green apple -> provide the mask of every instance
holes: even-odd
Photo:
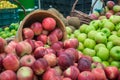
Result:
[[[96,55],[96,54],[95,50],[89,48],[85,48],[83,51],[83,54],[86,55],[91,56],[92,57]]]
[[[88,38],[89,38],[94,40],[95,36],[97,33],[98,32],[93,30],[88,33]]]
[[[120,10],[120,5],[116,5],[114,6],[113,7],[113,11],[115,12],[119,12]]]
[[[109,19],[110,21],[116,25],[116,24],[120,23],[120,16],[114,15],[112,15]]]
[[[116,24],[115,30],[118,31],[120,28],[120,23]]]
[[[108,19],[102,19],[101,21],[100,19],[99,28],[100,29],[102,29],[105,23],[109,21]]]
[[[119,68],[120,66],[120,62],[118,61],[112,61],[110,64],[110,66],[115,66]]]
[[[90,25],[94,26],[96,30],[99,28],[100,20],[94,20],[90,22]]]
[[[70,37],[70,35],[68,33],[67,36],[68,40]]]
[[[88,38],[86,39],[85,39],[84,43],[84,47],[93,49],[95,47],[96,43],[94,40]]]
[[[70,27],[66,27],[66,30],[67,34],[72,34],[72,29]]]
[[[5,27],[4,30],[5,31],[9,31],[9,27]]]
[[[80,30],[75,30],[73,34],[74,34],[75,38],[76,37],[80,34]]]
[[[107,49],[111,50],[110,49],[114,46],[112,41],[109,41],[109,43],[108,41],[106,45]]]
[[[103,32],[99,32],[95,35],[95,39],[96,43],[106,43],[107,41],[107,37]]]
[[[79,33],[81,34],[77,35],[77,38],[79,42],[84,42],[87,37],[87,34],[83,33]]]
[[[115,26],[112,22],[108,21],[106,21],[103,26],[105,28],[107,28],[111,31],[113,31]]]
[[[120,46],[114,46],[110,51],[110,56],[115,60],[120,60]]]
[[[118,46],[120,46],[120,37],[113,39],[112,43],[113,41],[113,45]]]
[[[84,33],[86,28],[89,26],[86,24],[82,24],[79,29],[81,33]]]
[[[112,41],[117,38],[119,37],[116,35],[111,35],[108,37],[108,41]]]
[[[108,49],[104,47],[100,47],[96,53],[96,55],[102,59],[103,60],[108,60],[109,58],[109,50]]]
[[[95,52],[96,50],[97,52],[99,48],[102,47],[106,47],[105,44],[100,43],[98,44],[94,47]]]
[[[110,36],[111,33],[109,29],[108,28],[104,28],[101,30],[104,34],[105,32],[105,34],[107,37]]]
[[[102,61],[103,66],[106,67],[110,65],[108,61]]]
[[[111,34],[113,35],[117,35],[117,31],[112,31]]]
[[[95,62],[102,62],[101,58],[97,57],[99,56],[94,56],[92,58],[94,63]]]
[[[77,48],[79,51],[83,51],[84,47],[84,46],[82,42],[79,42],[79,44]]]
[[[85,32],[86,34],[93,30],[96,30],[94,26],[90,25],[87,27],[86,26]]]
[[[117,36],[119,36],[120,38],[120,28],[117,32]]]
[[[72,34],[68,37],[71,38],[75,38],[75,36],[76,35]]]

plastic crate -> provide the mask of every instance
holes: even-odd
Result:
[[[59,11],[65,16],[70,15],[70,12],[72,8],[73,3],[74,5],[75,0],[65,0],[67,1],[63,0],[40,0],[41,2],[41,9],[45,9],[45,10],[50,8],[51,7],[55,8]],[[77,4],[75,9],[80,10],[83,12],[88,14],[90,10],[91,5],[92,1],[91,3],[92,0],[79,0]]]
[[[0,27],[4,26],[9,25],[12,23],[18,22],[19,20],[19,16],[18,9],[14,8],[15,9],[0,9]]]

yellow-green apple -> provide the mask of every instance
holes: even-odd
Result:
[[[90,26],[86,27],[85,32],[86,34],[93,30],[96,30],[94,26],[92,25],[88,25]]]
[[[20,68],[19,68],[17,72],[17,79],[20,80],[33,80],[34,76],[33,70],[29,67],[25,66],[24,66]]]
[[[100,47],[96,53],[97,56],[103,60],[108,60],[109,58],[109,50],[108,49],[104,47]]]
[[[105,44],[99,43],[100,44],[96,44],[96,46],[94,48],[95,51],[99,51],[97,50],[101,47],[106,47]]]
[[[103,66],[106,67],[110,65],[108,61],[102,61]]]
[[[84,47],[93,49],[95,47],[96,43],[94,40],[88,38],[86,39],[85,39],[84,43]]]
[[[48,68],[48,64],[46,60],[47,59],[41,58],[37,59],[34,63],[33,62],[32,69],[36,75],[40,75],[44,73],[47,69]]]
[[[22,31],[24,39],[32,39],[34,36],[34,32],[29,28],[23,28],[23,31]]]
[[[101,21],[100,19],[99,28],[97,29],[102,29],[105,23],[110,21],[107,19],[102,19]]]
[[[47,37],[48,39],[47,35],[44,34],[40,34],[39,36],[38,34],[37,41],[42,41],[45,45],[47,42]]]
[[[20,65],[22,66],[26,66],[31,67],[36,60],[34,57],[35,56],[30,55],[26,55],[20,58]]]
[[[84,46],[82,42],[79,42],[79,44],[77,48],[79,51],[83,51],[84,50]]]
[[[105,75],[104,69],[100,68],[94,68],[94,70],[93,68],[91,72],[93,73],[93,74],[95,78],[95,80],[107,80],[106,73]]]
[[[11,70],[6,70],[0,73],[0,80],[17,80],[17,77],[15,72]]]
[[[120,28],[120,23],[118,23],[117,25],[116,23],[115,30],[116,31],[118,31]]]
[[[78,68],[75,66],[71,66],[69,67],[63,72],[63,76],[66,77],[73,79],[71,80],[76,80],[79,74],[80,73]],[[73,73],[74,73],[74,74],[73,75]]]
[[[118,68],[120,67],[120,62],[118,61],[113,61],[115,60],[111,61],[110,66],[114,66]]]
[[[94,26],[96,30],[99,28],[100,20],[94,20],[90,22],[90,25]]]
[[[67,34],[72,34],[72,29],[71,28],[67,26],[66,29]]]
[[[79,42],[85,42],[83,41],[87,38],[87,34],[83,33],[81,33],[77,35],[77,38]]]
[[[80,73],[79,72],[78,79],[76,80],[88,80],[86,79],[92,80],[96,80],[94,74],[92,72],[88,71],[84,71]]]
[[[45,30],[52,31],[54,28],[55,30],[56,24],[56,22],[54,18],[50,17],[47,17],[43,19],[42,24],[42,25]]]
[[[89,26],[86,24],[82,24],[79,29],[81,33],[85,33],[85,29]]]
[[[95,35],[95,39],[96,43],[106,43],[107,41],[107,35],[106,37],[105,33],[101,32],[99,32]]]
[[[34,57],[37,59],[42,58],[45,54],[49,54],[48,53],[45,47],[39,47],[35,49],[33,53]]]
[[[103,16],[99,16],[98,20],[108,19],[105,17],[107,16],[101,15]]]
[[[117,36],[119,36],[120,38],[120,28],[117,32]]]
[[[75,30],[73,33],[75,37],[79,37],[77,36],[80,34],[80,30]],[[72,34],[71,33],[71,35],[72,35]]]
[[[34,35],[38,35],[42,33],[43,29],[42,24],[39,22],[36,22],[32,23],[32,25],[30,27],[34,33]]]
[[[109,66],[104,69],[106,74],[107,78],[111,80],[117,80],[119,75],[119,71],[117,67],[111,66]]]
[[[114,6],[115,5],[114,1],[107,1],[107,3],[106,4],[109,9],[112,9]]]
[[[97,35],[97,31],[93,30],[89,32],[87,36],[89,36],[87,37],[94,40],[95,38],[96,33]]]
[[[112,43],[114,44],[112,45],[119,46],[120,46],[120,37],[119,37],[115,39],[113,39]]]
[[[110,49],[114,46],[112,41],[109,41],[109,43],[108,41],[106,45],[107,49],[111,50]]]
[[[114,46],[110,51],[110,56],[115,60],[120,60],[120,46]]]
[[[52,53],[47,53],[49,54],[45,54],[43,58],[46,59],[47,62],[49,66],[53,67],[54,66],[57,64],[57,59],[56,55]]]
[[[75,38],[75,36],[76,35],[72,34],[70,35],[69,35],[68,39],[71,38]]]
[[[108,21],[106,21],[103,26],[105,28],[107,28],[111,31],[113,31],[115,26],[112,22]]]
[[[77,48],[79,44],[79,41],[75,38],[70,38],[72,39],[67,39],[63,42],[64,46],[64,48]]]
[[[116,25],[116,24],[120,23],[120,18],[119,20],[120,16],[114,15],[113,15],[109,18],[109,22],[110,21]]]
[[[114,13],[115,12],[119,12],[120,10],[120,6],[119,5],[115,5],[113,8]]]
[[[100,30],[104,33],[105,33],[106,36],[109,37],[111,33],[111,31],[107,28],[103,28]]]
[[[117,35],[117,31],[113,31],[112,30],[111,35]]]
[[[91,56],[92,57],[96,55],[96,54],[95,50],[89,48],[85,48],[83,51],[83,54],[86,55]]]
[[[10,70],[17,71],[17,70],[20,66],[19,60],[17,56],[16,55],[11,53],[12,54],[8,54],[3,60],[3,65],[6,70]]]
[[[101,58],[97,57],[99,56],[94,56],[92,58],[94,63],[95,62],[102,62]]]
[[[0,53],[4,52],[4,49],[7,44],[6,40],[0,37]]]
[[[108,41],[112,41],[117,38],[119,37],[116,35],[111,35],[108,37]]]
[[[84,57],[81,57],[78,61],[78,67],[79,71],[82,71],[80,72],[85,71],[91,71],[91,62],[88,58]]]

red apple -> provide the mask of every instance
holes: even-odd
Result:
[[[36,48],[33,54],[36,59],[41,58],[46,54],[48,54],[48,53],[45,47],[39,47],[37,48]]]
[[[19,67],[20,66],[19,61],[16,55],[12,54],[8,54],[3,60],[3,65],[5,69],[10,70],[16,71]]]
[[[53,69],[51,68],[47,70],[43,75],[43,76],[42,80],[62,80],[61,76]]]
[[[59,41],[57,42],[52,44],[51,47],[51,48],[57,52],[63,48],[63,43]]]
[[[54,49],[50,48],[46,48],[46,49],[48,53],[52,53],[56,55],[56,53]]]
[[[80,73],[79,72],[78,79],[79,80],[101,80],[99,79],[95,79],[95,77],[92,72],[88,71],[84,71]]]
[[[109,19],[113,14],[109,12],[107,12],[106,15],[107,18]]]
[[[71,80],[73,79],[65,77],[61,80]]]
[[[47,35],[43,34],[42,34],[37,37],[37,41],[42,41],[45,45],[47,42],[47,37],[48,39]]]
[[[79,71],[82,71],[80,72],[85,71],[91,71],[91,61],[87,58],[83,57],[79,59],[78,62],[78,67]]]
[[[107,4],[106,4],[109,9],[112,9],[115,4],[114,1],[107,1]]]
[[[34,71],[36,75],[40,75],[44,73],[47,69],[48,68],[48,64],[46,60],[44,58],[40,58],[34,62],[32,66],[32,70]]]
[[[43,28],[46,30],[51,31],[56,27],[56,23],[55,19],[50,17],[47,17],[43,19],[42,24]]]
[[[56,70],[56,72],[60,75],[62,75],[63,72],[61,68],[59,67],[61,66],[56,66],[52,69]]]
[[[33,40],[29,39],[24,40],[29,43],[31,45],[32,49],[32,52],[35,48],[35,45]]]
[[[47,42],[50,46],[51,45],[54,43],[58,42],[58,39],[56,35],[54,34],[50,34],[49,33]]]
[[[20,68],[19,68],[17,72],[17,79],[20,80],[33,80],[34,76],[34,74],[31,68],[30,67],[26,67],[24,66]]]
[[[63,33],[61,29],[60,28],[56,28],[56,29],[52,31],[52,34],[55,34],[57,36],[58,40],[61,40],[63,37]]]
[[[107,80],[104,70],[101,68],[94,68],[94,70],[93,68],[91,72],[93,73],[93,74],[95,78],[95,80]]]
[[[6,40],[0,37],[0,53],[4,52],[4,49],[7,43]]]
[[[30,54],[32,51],[32,47],[29,43],[25,41],[23,41],[19,42],[16,46],[16,52],[18,56],[22,56],[26,54]]]
[[[58,57],[62,54],[65,54],[64,50],[65,52],[65,49],[62,49],[56,52],[56,56]]]
[[[55,54],[51,53],[47,54],[45,54],[43,58],[45,58],[48,63],[48,65],[52,67],[56,65],[57,63],[57,58]]]
[[[34,32],[29,28],[23,28],[23,35],[24,39],[32,39],[34,36]]]
[[[35,49],[39,47],[43,47],[44,45],[42,41],[34,41],[35,47]]]
[[[26,55],[22,57],[21,56],[20,63],[21,66],[26,66],[31,67],[36,60],[32,55]]]
[[[42,33],[43,29],[42,24],[39,22],[34,22],[31,26],[32,31],[33,29],[34,35],[40,35]]]
[[[17,77],[14,71],[10,70],[6,70],[1,73],[0,74],[0,80],[17,80]]]
[[[98,18],[98,16],[96,14],[92,13],[91,15],[90,13],[90,18],[94,20],[97,20]]]
[[[71,78],[72,80],[76,80],[79,74],[79,72],[78,68],[74,66],[70,66],[70,67],[66,69],[63,73],[64,76],[67,77]]]
[[[58,64],[61,68],[61,69],[65,70],[66,69],[70,66],[73,65],[74,61],[74,59],[69,55],[64,53],[62,54],[58,57]]]
[[[75,38],[70,38],[72,39],[68,39],[64,41],[64,48],[77,48],[79,43],[77,39]]]
[[[3,59],[0,55],[0,74],[2,72],[3,68]]]
[[[4,59],[5,58],[7,54],[5,53],[0,53],[0,57]]]
[[[119,75],[119,71],[117,67],[113,66],[107,66],[109,67],[105,67],[105,72],[108,79],[113,80],[117,80],[117,79]]]
[[[47,35],[49,34],[49,31],[43,29],[42,34]]]

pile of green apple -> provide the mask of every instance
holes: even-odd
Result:
[[[7,26],[3,28],[0,28],[0,37],[5,38],[3,39],[9,38],[16,35],[17,29],[18,31],[19,24],[17,23],[11,23],[10,26]]]
[[[79,45],[77,49],[83,53],[84,55],[88,55],[92,57],[94,62],[99,62],[103,63],[104,66],[118,66],[116,67],[120,68],[120,16],[112,15],[109,19],[95,20],[91,21],[89,25],[85,24],[82,24],[79,29],[74,31],[73,33],[72,30],[70,27],[66,27],[67,33],[67,37],[70,38],[77,38],[79,42]]]

